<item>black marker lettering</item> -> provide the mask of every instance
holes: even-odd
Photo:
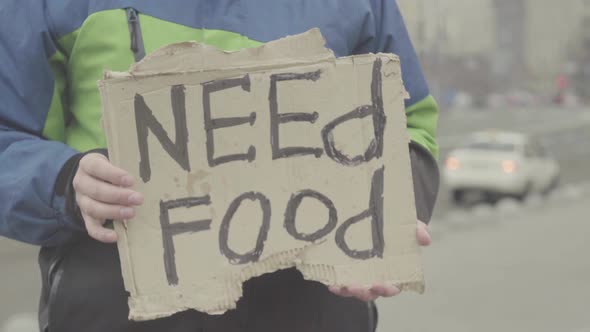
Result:
[[[210,205],[211,201],[208,195],[203,197],[192,197],[170,201],[160,201],[160,221],[162,232],[164,252],[164,263],[167,280],[170,285],[178,285],[178,279],[175,258],[175,249],[173,241],[174,236],[185,233],[192,233],[209,230],[212,222],[210,219],[187,222],[180,222],[171,224],[169,218],[169,210],[183,207],[188,208],[203,205]]]
[[[140,157],[139,169],[142,180],[146,183],[150,180],[151,175],[150,158],[148,144],[148,128],[151,130],[169,156],[173,158],[183,170],[190,171],[189,159],[187,146],[188,144],[188,133],[186,121],[186,117],[184,85],[176,85],[171,88],[171,103],[175,126],[175,143],[171,141],[167,133],[159,121],[154,116],[151,110],[145,102],[144,97],[136,93],[134,103],[134,109],[138,142]]]
[[[299,147],[289,147],[281,148],[279,142],[279,125],[288,122],[306,122],[315,123],[319,116],[317,112],[311,113],[279,113],[278,107],[277,90],[277,82],[293,80],[308,80],[315,81],[319,79],[321,74],[320,69],[318,71],[300,74],[290,73],[273,74],[270,78],[270,85],[269,100],[271,123],[271,140],[272,156],[273,160],[283,158],[294,156],[313,155],[318,159],[323,153],[323,148]]]
[[[243,77],[235,79],[227,79],[219,80],[203,83],[203,106],[206,136],[207,157],[209,166],[212,167],[225,163],[236,161],[245,161],[252,162],[255,158],[256,152],[255,147],[250,146],[246,154],[234,154],[217,157],[215,157],[215,148],[213,130],[218,129],[242,125],[247,123],[251,126],[256,122],[256,114],[252,113],[247,117],[212,118],[211,111],[211,106],[210,95],[215,92],[240,86],[245,91],[250,92],[250,79],[248,74]]]
[[[371,185],[371,190],[369,204],[369,208],[361,213],[352,217],[339,226],[336,232],[336,243],[341,250],[348,256],[355,259],[366,260],[375,257],[383,257],[384,246],[383,229],[383,206],[384,166],[374,172]],[[348,230],[352,225],[357,223],[366,218],[371,218],[372,239],[373,245],[372,249],[358,251],[350,248],[346,242],[345,235]]]
[[[337,225],[337,211],[332,201],[324,195],[316,191],[310,190],[303,190],[291,196],[286,208],[284,225],[288,233],[296,239],[311,242],[313,242],[329,234]],[[328,222],[323,228],[311,234],[306,234],[298,232],[295,225],[295,222],[297,211],[302,201],[306,197],[314,198],[326,206],[329,212]]]
[[[358,107],[354,110],[335,119],[326,125],[322,131],[322,138],[327,155],[335,161],[343,165],[350,166],[356,166],[364,162],[367,162],[374,158],[381,158],[383,151],[383,141],[386,119],[383,105],[381,69],[382,63],[381,59],[376,59],[373,66],[371,89],[372,105],[366,105]],[[364,154],[351,157],[346,155],[336,148],[333,135],[333,131],[338,125],[350,120],[357,119],[361,119],[372,114],[374,129],[374,136]]]
[[[219,235],[220,252],[229,259],[232,264],[245,264],[251,262],[256,262],[260,257],[264,248],[264,244],[267,238],[270,226],[271,212],[271,206],[270,202],[263,194],[254,192],[247,192],[237,197],[230,205],[221,223]],[[262,224],[260,228],[254,249],[244,254],[239,254],[229,248],[228,240],[230,224],[241,203],[245,200],[259,201],[262,212]]]

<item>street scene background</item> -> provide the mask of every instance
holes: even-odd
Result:
[[[554,190],[544,195],[531,195],[520,201],[509,197],[492,204],[478,200],[462,205],[455,205],[443,181],[431,226],[433,245],[423,250],[427,288],[424,295],[408,293],[392,299],[379,300],[379,331],[423,332],[432,331],[464,332],[479,331],[590,332],[590,180],[590,107],[590,0],[398,0],[433,93],[441,106],[438,138],[441,149],[439,160],[440,170],[444,170],[446,157],[455,148],[464,144],[473,132],[492,129],[535,135],[560,166],[560,183]],[[31,332],[36,330],[36,310],[40,286],[39,272],[36,262],[37,248],[0,237],[0,332]]]

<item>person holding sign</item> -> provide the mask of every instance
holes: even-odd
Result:
[[[101,120],[101,101],[96,84],[105,69],[123,71],[155,49],[171,43],[194,40],[229,51],[258,46],[270,41],[318,27],[325,37],[327,45],[338,56],[383,52],[400,56],[404,83],[411,97],[406,102],[407,129],[412,140],[409,145],[417,210],[417,242],[425,246],[432,242],[427,230],[438,188],[436,129],[438,110],[429,91],[395,0],[348,0],[344,1],[264,0],[254,2],[173,0],[166,2],[116,2],[64,1],[41,4],[30,0],[9,0],[0,6],[0,61],[0,97],[3,102],[0,109],[0,235],[39,246],[43,287],[38,320],[43,331],[279,331],[374,331],[376,324],[375,298],[396,296],[400,291],[393,285],[326,287],[318,283],[306,281],[292,268],[247,281],[238,308],[219,316],[190,311],[146,322],[128,321],[127,295],[123,286],[117,248],[117,235],[110,227],[110,219],[132,219],[145,197],[135,188],[136,180],[127,171],[112,165],[105,151],[106,142]]]

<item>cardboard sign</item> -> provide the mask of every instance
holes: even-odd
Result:
[[[135,175],[139,183],[135,188],[145,194],[145,204],[138,209],[136,219],[116,224],[125,287],[130,293],[130,318],[137,320],[153,319],[189,309],[218,314],[234,307],[242,292],[242,283],[250,278],[294,266],[308,279],[329,285],[370,284],[377,282],[391,282],[405,289],[423,290],[423,278],[416,236],[416,219],[404,107],[405,90],[402,83],[399,58],[391,54],[362,55],[337,59],[326,47],[318,29],[303,34],[271,42],[258,48],[229,53],[196,43],[175,44],[158,50],[125,73],[108,72],[99,84],[104,107],[104,123],[111,161]]]

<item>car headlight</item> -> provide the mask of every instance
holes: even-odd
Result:
[[[445,165],[448,170],[456,170],[460,168],[460,162],[458,158],[452,157],[446,158]]]
[[[502,160],[501,166],[504,173],[510,174],[515,173],[517,169],[517,165],[515,161],[511,160],[504,160],[503,162]]]

